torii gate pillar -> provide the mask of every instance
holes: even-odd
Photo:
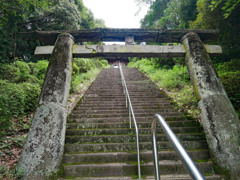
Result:
[[[67,113],[66,106],[70,88],[72,67],[72,54],[74,42],[72,37],[69,33],[64,33],[59,35],[54,47],[54,49],[50,61],[40,97],[39,106],[36,110],[28,136],[24,146],[18,166],[18,174],[23,179],[31,180],[34,179],[44,179],[47,177],[55,176],[58,170],[62,157],[64,149],[65,134]]]
[[[203,127],[205,132],[213,162],[215,164],[216,170],[219,170],[219,173],[227,175],[231,179],[240,179],[240,124],[239,119],[227,95],[210,58],[204,46],[199,37],[196,33],[187,33],[182,39],[182,44],[185,46],[186,54],[185,58],[188,68],[195,93],[199,101],[198,105],[199,105],[201,112],[201,118]]]

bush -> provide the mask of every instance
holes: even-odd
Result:
[[[2,80],[0,80],[0,87],[1,85],[0,94],[0,109],[1,119],[0,124],[2,129],[4,129],[8,128],[11,124],[9,120],[9,118],[13,117],[17,117],[17,116],[26,114],[28,112],[33,111],[36,107],[38,103],[38,100],[41,89],[39,85],[35,84],[26,83],[22,83],[16,84],[17,83],[12,83]]]
[[[227,93],[229,98],[238,114],[240,114],[240,105],[239,107],[240,101],[240,71],[236,71],[238,72],[229,72],[221,73],[220,76],[221,79],[225,89]]]
[[[21,114],[24,114],[25,94],[23,89],[20,88],[18,84],[5,82],[1,80],[0,83],[1,87],[0,92],[0,113],[3,119],[8,119],[13,116],[17,116]]]
[[[36,74],[32,74],[35,75],[40,81],[42,85],[44,81],[44,80],[47,70],[49,62],[46,60],[41,60],[43,61],[38,61],[36,64],[36,69],[34,70]]]
[[[88,80],[90,81],[98,74],[100,70],[96,68],[94,69],[92,69],[86,73],[78,74],[77,76],[73,77],[71,84],[71,93],[79,93],[81,90],[83,86],[82,87],[82,83],[85,83],[85,86],[88,82]]]
[[[91,59],[81,58],[79,58],[75,60],[75,62],[79,69],[79,73],[85,73],[90,70],[94,68],[95,67],[96,67]]]
[[[216,69],[219,74],[231,71],[232,72],[240,71],[240,60],[238,59],[232,59],[232,60],[227,62],[215,64]]]
[[[19,69],[21,74],[25,74],[23,75],[27,74],[30,74],[31,70],[27,63],[26,63],[22,61],[17,61],[13,63],[13,66]]]
[[[107,60],[101,60],[99,61],[101,64],[100,68],[101,67],[106,68],[110,66],[111,65],[109,65]]]
[[[176,65],[172,68],[174,69],[166,70],[164,70],[164,69],[159,72],[161,75],[159,81],[159,83],[161,86],[170,90],[177,88],[178,89],[182,89],[185,85],[186,83],[190,83],[190,78],[188,73],[187,68],[186,66]]]
[[[38,105],[39,97],[41,92],[41,88],[40,86],[36,84],[26,83],[23,83],[19,84],[20,88],[23,89],[25,97],[24,98],[24,111],[25,113],[30,112],[36,109],[37,105]]]
[[[37,70],[38,72],[37,67],[37,63],[29,62],[28,64],[31,70],[30,73],[31,75],[35,75],[36,77],[37,73]]]
[[[75,76],[79,74],[79,68],[75,63],[74,61],[73,65],[72,76]]]
[[[14,82],[18,80],[20,74],[20,70],[18,68],[13,66],[14,65],[4,64],[0,64],[0,78],[3,80],[7,80],[11,82]]]

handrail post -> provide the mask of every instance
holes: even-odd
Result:
[[[154,165],[155,175],[155,180],[160,180],[159,165],[158,149],[157,145],[156,134],[156,126],[157,124],[156,119],[154,119],[152,125],[151,130],[152,140],[153,150],[152,148],[153,154]]]
[[[131,110],[129,105],[129,124],[131,130]]]

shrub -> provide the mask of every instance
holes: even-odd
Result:
[[[29,62],[28,64],[31,70],[30,73],[31,75],[35,75],[36,77],[37,73],[37,63]]]
[[[42,85],[44,81],[44,80],[47,70],[49,62],[46,60],[41,60],[43,61],[39,61],[37,62],[36,71],[35,69],[36,74],[32,74],[35,75],[40,81]]]
[[[81,90],[83,86],[82,87],[82,83],[83,83],[87,84],[89,79],[90,81],[99,73],[99,69],[95,68],[96,69],[92,69],[86,73],[78,74],[77,76],[73,77],[71,84],[71,93],[79,93]]]
[[[0,92],[0,113],[2,118],[1,119],[1,123],[5,124],[4,127],[6,126],[6,122],[5,121],[11,117],[13,116],[17,116],[21,114],[24,114],[25,94],[23,89],[19,87],[19,85],[14,83],[10,83],[1,80],[0,83],[1,87]],[[9,125],[10,121],[7,125]]]
[[[236,71],[238,72],[227,72],[220,74],[220,79],[221,77],[222,82],[227,93],[229,98],[238,114],[240,114],[240,105],[239,107],[240,101],[240,71]]]
[[[25,74],[23,75],[27,74],[30,74],[31,70],[27,63],[26,63],[22,61],[17,61],[13,63],[13,66],[19,69],[21,74]]]
[[[109,65],[107,60],[100,60],[99,62],[101,63],[101,67],[106,68],[110,66],[111,65]]]
[[[23,89],[25,97],[24,98],[24,110],[25,114],[27,112],[31,112],[36,109],[37,105],[38,105],[39,97],[41,92],[41,88],[40,86],[36,84],[26,83],[22,83],[18,85],[21,87],[19,88]]]
[[[240,60],[238,59],[232,59],[232,60],[227,62],[215,64],[216,69],[219,74],[231,71],[232,72],[240,71]]]
[[[10,83],[6,81],[0,80],[1,89],[0,90],[0,113],[3,119],[7,119],[21,115],[24,115],[26,112],[33,111],[38,103],[38,98],[41,90],[40,86],[36,84],[24,83],[20,83],[18,84],[14,83]]]
[[[74,63],[73,64],[72,76],[75,76],[79,74],[79,70],[78,66]]]
[[[0,78],[3,80],[7,80],[11,82],[14,82],[18,80],[20,74],[20,70],[18,68],[13,66],[14,65],[4,64],[0,64]]]
[[[79,69],[79,73],[85,73],[95,67],[96,67],[91,59],[81,58],[79,58],[75,60],[75,62]]]

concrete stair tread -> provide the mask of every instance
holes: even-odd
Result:
[[[68,144],[66,141],[65,148],[65,152],[63,153],[74,153],[93,152],[117,152],[115,151],[124,152],[129,152],[136,151],[136,142],[132,142],[110,143],[80,143]],[[182,141],[183,148],[184,146],[186,150],[192,150],[207,149],[207,145],[205,140],[199,140],[197,141]],[[159,151],[164,150],[172,150],[174,149],[172,145],[168,142],[166,141],[162,141],[164,142],[158,142],[158,149]],[[152,143],[150,142],[140,142],[139,148],[143,151],[150,150],[152,150]]]
[[[127,176],[121,177],[81,177],[71,178],[69,179],[82,180],[136,180],[136,177]],[[192,178],[187,174],[179,174],[175,175],[160,175],[161,180],[192,180]],[[204,179],[211,180],[221,180],[221,176],[217,175],[208,175],[204,177],[206,178]],[[145,176],[141,178],[143,179],[150,180],[155,180],[155,177],[153,176]]]
[[[76,123],[77,120],[75,118],[75,122],[69,123],[67,123],[67,128],[70,129],[81,129],[85,128],[89,129],[104,128],[108,129],[111,128],[129,128],[129,123],[128,121],[124,122],[106,122],[108,123],[102,122],[100,123],[92,122],[92,120],[89,121],[89,123],[82,124],[80,123]],[[170,122],[166,122],[172,127],[192,127],[197,126],[197,122],[195,121],[168,121]],[[151,123],[147,122],[137,122],[138,124],[138,128],[149,128],[151,127]],[[87,121],[86,119],[85,122]],[[100,121],[99,119],[98,121]]]
[[[94,176],[125,176],[134,175],[137,171],[137,166],[136,162],[132,162],[132,164],[130,163],[109,163],[89,164],[69,165],[64,165],[63,169],[64,168],[66,176],[80,176],[78,175],[91,177]],[[163,161],[159,161],[159,167],[161,170],[161,174],[168,174],[172,172],[173,174],[186,173],[186,170],[181,161],[169,161],[165,160]],[[153,162],[149,162],[141,164],[142,175],[152,175],[154,172],[154,167]],[[210,173],[212,164],[211,162],[205,162],[203,163],[195,163],[198,167],[200,171],[203,171],[207,173]]]
[[[104,163],[88,163],[72,164],[74,165],[70,164],[64,164],[64,166],[94,166],[98,167],[107,166],[137,166],[137,161],[132,161],[128,162],[124,162],[118,163],[120,162]],[[159,165],[182,165],[182,164],[181,160],[159,160]],[[211,161],[207,161],[205,162],[193,162],[197,165],[201,165],[212,164],[212,162]],[[154,166],[154,163],[152,162],[141,162],[141,166]]]
[[[65,164],[72,165],[70,164],[94,163],[92,162],[99,163],[120,162],[133,162],[137,160],[137,152],[98,152],[92,153],[94,152],[88,152],[90,153],[70,154],[64,154],[63,159],[63,163]],[[199,151],[187,151],[189,155],[193,160],[197,162],[201,161],[205,161],[209,160],[209,154],[208,150],[203,150]],[[179,158],[175,151],[171,150],[173,151],[159,151],[158,155],[160,160],[179,160]],[[140,151],[140,157],[141,161],[148,162],[149,162],[153,161],[152,151]]]
[[[135,133],[135,129],[124,128],[118,129],[114,128],[116,129],[67,129],[66,132],[66,136],[77,135],[102,135],[106,134],[110,135],[117,134],[124,134]],[[192,133],[199,133],[203,132],[203,129],[196,127],[172,127],[172,131],[177,134]],[[139,134],[151,134],[151,129],[149,128],[139,128]],[[158,128],[157,133],[163,133],[163,130],[160,128]]]

